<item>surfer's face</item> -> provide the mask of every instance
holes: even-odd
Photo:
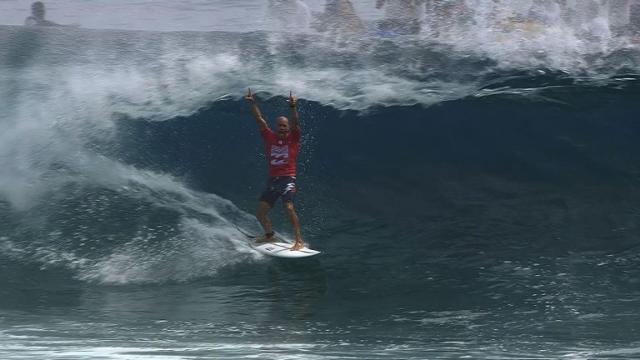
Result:
[[[286,136],[289,132],[289,122],[287,118],[285,117],[279,117],[277,120],[277,131],[279,136],[282,137]]]

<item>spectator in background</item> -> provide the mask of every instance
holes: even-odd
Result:
[[[360,18],[355,11],[352,3],[348,0],[327,0],[325,6],[325,10],[323,14],[319,15],[314,24],[314,27],[321,32],[329,32],[338,35],[359,35],[365,32],[365,28]]]
[[[558,25],[562,20],[562,10],[561,6],[559,2],[554,0],[534,0],[528,12],[527,17],[528,21],[530,21],[540,25],[549,26]]]
[[[376,0],[376,8],[380,9],[384,8],[385,12],[384,20],[381,21],[378,26],[380,32],[395,35],[401,35],[418,34],[421,30],[421,26],[424,16],[424,0]]]
[[[437,36],[450,32],[454,29],[464,27],[473,21],[473,14],[471,10],[467,5],[465,0],[425,0],[425,20],[428,24],[428,26],[431,31],[432,35]]]
[[[300,31],[304,32],[309,28],[311,20],[311,12],[307,5],[302,0],[269,0],[268,13],[271,23],[272,30],[277,31]]]
[[[601,42],[611,37],[611,32],[608,20],[600,2],[597,0],[584,0],[577,9],[578,19],[581,19],[577,26],[578,34],[587,40]]]
[[[608,2],[609,24],[612,32],[616,35],[628,35],[637,32],[638,28],[638,13],[640,10],[640,0],[609,0]]]
[[[629,33],[632,37],[632,40],[637,43],[640,43],[640,1],[635,0],[633,4],[631,5],[630,10]]]

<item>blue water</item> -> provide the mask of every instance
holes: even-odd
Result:
[[[473,22],[436,35],[426,30],[421,35],[388,37],[263,31],[264,6],[251,2],[211,9],[194,1],[159,5],[155,13],[168,28],[154,21],[131,22],[115,13],[105,13],[101,23],[88,21],[104,3],[86,2],[84,7],[51,1],[49,18],[64,23],[62,9],[74,9],[80,28],[35,29],[16,26],[19,22],[0,26],[0,359],[631,359],[640,357],[640,52],[632,37],[584,38],[561,23],[535,33],[498,31],[481,20],[489,2],[474,2],[477,14]],[[296,202],[306,242],[323,253],[315,258],[293,261],[266,258],[251,250],[236,226],[255,233],[261,230],[252,216],[267,173],[255,122],[242,98],[247,86],[257,91],[260,107],[269,121],[287,110],[285,97],[290,89],[298,96],[303,133]],[[203,28],[187,14],[203,13],[225,20],[219,28]],[[273,220],[281,236],[290,237],[291,231],[279,205],[272,211]],[[369,27],[380,15],[365,2],[354,2]],[[114,2],[111,9],[138,11],[139,3]],[[18,17],[19,2],[2,3]],[[308,3],[314,12],[323,9],[320,3]]]

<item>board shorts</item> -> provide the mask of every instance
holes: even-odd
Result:
[[[273,207],[278,198],[282,198],[283,203],[294,202],[296,191],[297,193],[296,182],[296,178],[289,176],[283,176],[279,177],[272,177],[268,179],[265,191],[262,194],[259,200],[268,203],[270,207]]]

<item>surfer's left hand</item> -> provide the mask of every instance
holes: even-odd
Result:
[[[250,88],[249,88],[247,93],[244,98],[249,104],[255,104],[256,102],[254,95],[252,93]]]

